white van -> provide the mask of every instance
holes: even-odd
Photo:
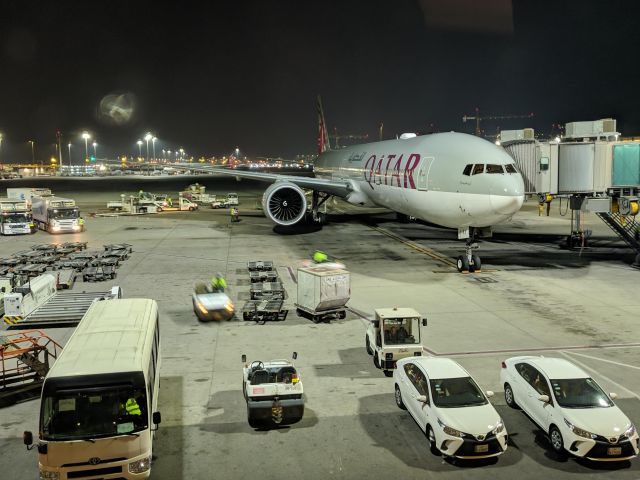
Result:
[[[41,393],[39,440],[38,444],[40,477],[50,479],[87,478],[118,478],[135,479],[148,478],[150,474],[153,434],[161,420],[157,407],[159,384],[160,345],[157,302],[147,299],[115,299],[95,302],[88,310],[46,377]],[[34,442],[31,432],[25,432],[24,444],[30,445]]]

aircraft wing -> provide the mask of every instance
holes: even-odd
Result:
[[[271,183],[279,182],[279,181],[292,183],[302,188],[327,193],[339,197],[344,198],[353,191],[352,185],[347,181],[323,179],[314,177],[306,177],[300,176],[238,170],[209,166],[198,164],[172,164],[177,168],[203,172],[206,173],[226,175],[238,178],[244,178]]]

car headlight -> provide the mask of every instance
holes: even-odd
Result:
[[[575,426],[565,419],[564,421],[571,431],[576,435],[585,438],[594,439],[598,436],[597,435]]]
[[[628,438],[632,437],[636,432],[636,428],[635,425],[631,424],[629,428],[623,433],[624,436]]]
[[[59,480],[60,476],[59,472],[40,470],[39,475],[40,480]]]
[[[206,309],[202,303],[198,302],[197,301],[196,305],[199,311],[203,314],[207,314],[209,313],[207,309]]]
[[[139,460],[129,463],[128,467],[129,473],[137,474],[146,472],[150,469],[151,457],[146,457]]]
[[[465,437],[466,434],[460,431],[446,425],[438,418],[437,420],[439,425],[442,427],[445,434],[456,437]]]
[[[224,306],[225,309],[229,312],[233,312],[234,310],[234,306],[231,302],[227,302]]]
[[[504,429],[504,424],[502,419],[499,419],[499,420],[496,426],[492,431],[491,433],[495,435],[501,433]]]

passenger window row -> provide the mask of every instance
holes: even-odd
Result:
[[[469,176],[474,175],[485,173],[491,174],[502,173],[517,173],[517,171],[514,164],[501,165],[499,164],[467,164],[463,171],[463,175]]]

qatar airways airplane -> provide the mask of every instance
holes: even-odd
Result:
[[[521,208],[524,198],[524,183],[511,158],[504,150],[490,142],[475,136],[455,132],[424,135],[404,134],[398,139],[350,146],[336,150],[327,149],[328,141],[320,108],[319,146],[321,151],[315,162],[314,177],[232,170],[192,164],[179,164],[190,169],[229,175],[272,183],[264,192],[262,203],[267,217],[277,225],[292,226],[309,218],[324,225],[327,216],[319,210],[320,206],[332,196],[338,197],[353,205],[383,207],[401,214],[458,230],[458,238],[467,240],[465,254],[457,258],[458,271],[480,271],[481,259],[472,252],[477,246],[476,240],[480,236],[490,236],[491,226],[507,221]],[[305,190],[312,191],[311,206],[307,201]]]

